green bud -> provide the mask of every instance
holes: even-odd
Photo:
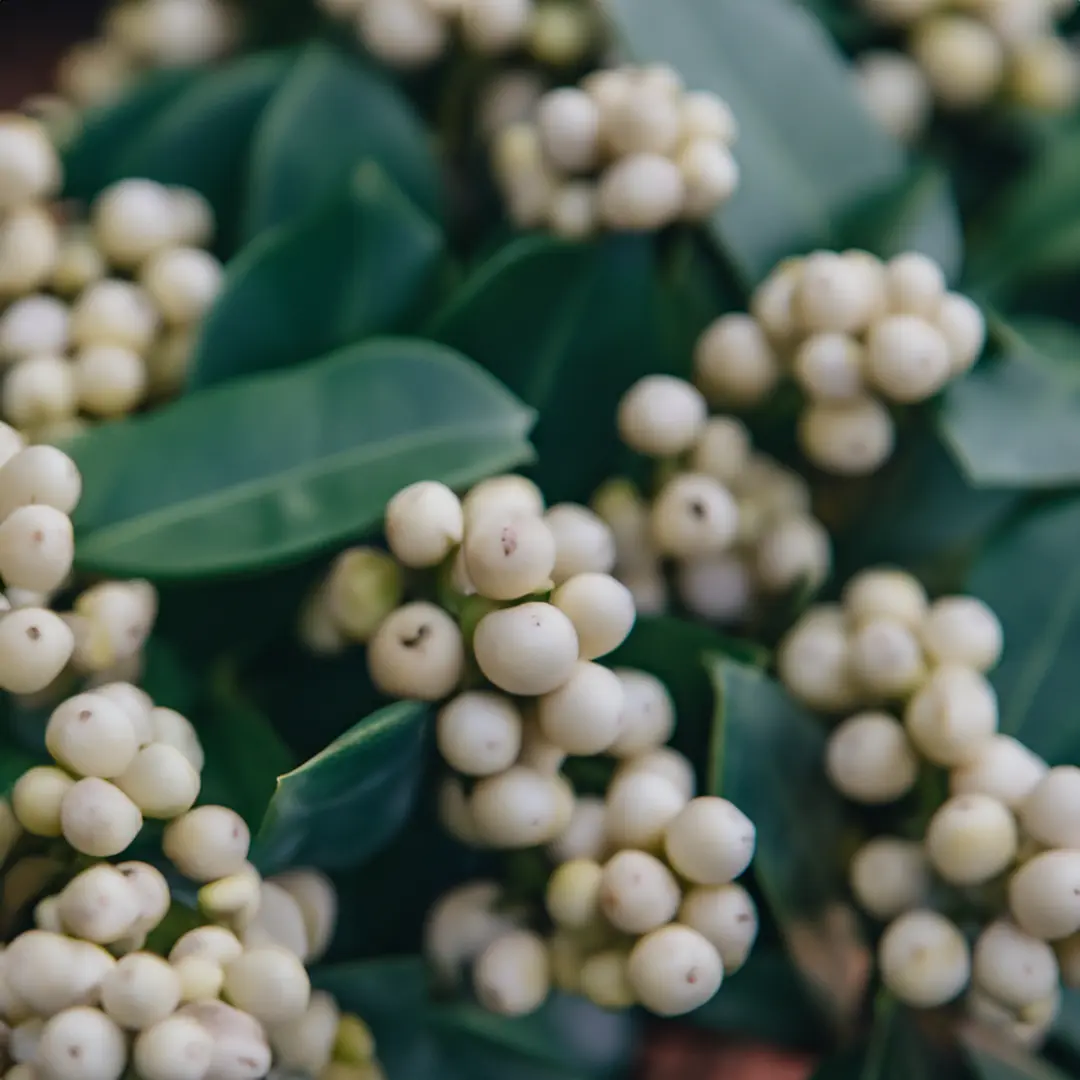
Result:
[[[334,621],[342,633],[354,641],[364,643],[370,639],[384,619],[402,603],[404,594],[403,572],[399,564],[387,553],[371,547],[356,547],[341,553],[332,566],[327,584],[326,596]]]

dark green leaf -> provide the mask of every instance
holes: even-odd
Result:
[[[1053,764],[1074,763],[1080,754],[1080,732],[1075,721],[1075,708],[1080,696],[1080,563],[1077,557],[1077,539],[1080,535],[1080,499],[1075,498],[1032,512],[993,543],[974,567],[966,590],[988,603],[1002,621],[1006,646],[1000,664],[990,676],[1000,699],[1000,726],[1002,731],[1016,736]]]
[[[0,798],[8,797],[17,780],[29,769],[36,766],[53,763],[46,753],[34,754],[12,743],[5,737],[0,744]]]
[[[252,156],[244,229],[248,238],[303,213],[335,193],[363,160],[374,160],[416,204],[433,217],[440,217],[440,177],[427,131],[407,100],[390,83],[357,61],[318,42],[310,46],[294,66],[289,77],[259,125]]]
[[[486,262],[469,278],[429,328],[429,336],[458,348],[485,366],[540,414],[534,437],[539,459],[537,478],[550,500],[585,499],[610,472],[618,449],[615,419],[617,401],[625,389],[652,367],[652,352],[647,323],[651,293],[652,245],[646,237],[612,237],[595,245],[574,245],[540,235],[517,239]]]
[[[311,213],[266,232],[251,243],[229,267],[223,292],[204,322],[192,361],[189,389],[207,386],[233,377],[292,365],[364,338],[400,329],[429,285],[444,247],[440,231],[398,190],[377,164],[361,165],[340,196],[318,206]]]
[[[712,218],[711,229],[748,284],[759,282],[780,258],[816,247],[834,247],[838,243],[840,218],[854,202],[898,181],[906,169],[903,151],[868,114],[858,99],[850,69],[816,19],[791,0],[760,0],[718,3],[713,0],[602,0],[624,48],[635,59],[670,63],[691,88],[718,92],[732,108],[741,128],[735,152],[742,173],[738,193]],[[936,220],[940,211],[932,204],[926,212]]]
[[[1063,988],[1061,1006],[1053,1028],[1052,1034],[1054,1041],[1060,1044],[1074,1060],[1080,1062],[1080,992],[1069,988]]]
[[[969,1026],[962,1031],[961,1044],[977,1080],[1067,1080],[1066,1075],[1048,1062],[1036,1056],[1023,1046],[999,1032],[974,1026]]]
[[[255,842],[253,860],[264,870],[278,869],[299,862],[332,870],[358,864],[385,846],[407,819],[415,802],[422,773],[430,709],[425,703],[406,701],[393,704],[366,718],[300,767],[280,777]]]
[[[140,80],[131,91],[114,104],[101,108],[89,110],[83,118],[78,134],[63,153],[65,194],[69,198],[90,200],[111,183],[125,175],[118,165],[134,142],[144,135],[156,117],[202,77],[201,73],[191,69],[156,72]]]
[[[821,993],[840,1022],[849,1023],[860,1005],[871,966],[854,917],[844,902],[846,890],[841,857],[846,812],[841,798],[827,781],[823,765],[827,731],[819,719],[794,702],[779,685],[761,671],[718,656],[709,666],[719,704],[714,743],[712,790],[736,804],[757,826],[754,874],[784,935],[793,958],[812,986]]]
[[[935,259],[942,267],[951,283],[958,281],[963,266],[964,246],[963,230],[960,215],[947,173],[937,165],[928,164],[914,170],[891,189],[874,195],[850,212],[841,225],[841,246],[863,248],[885,259],[910,250],[921,252]]]
[[[194,706],[200,691],[194,673],[185,665],[177,651],[157,633],[155,627],[155,632],[143,650],[143,668],[139,683],[150,695],[156,705],[173,709],[186,715]]]
[[[940,416],[940,431],[971,482],[978,487],[1018,488],[1061,487],[1080,483],[1080,332],[1067,324],[1028,319],[1003,329],[1003,355],[990,359],[947,390]]]
[[[864,1062],[858,1073],[852,1076],[858,1080],[915,1080],[956,1080],[963,1075],[950,1055],[932,1042],[919,1026],[919,1014],[913,1012],[882,991],[876,1004],[875,1015]]]
[[[379,523],[387,500],[403,486],[421,479],[440,479],[458,488],[531,459],[526,436],[533,415],[485,373],[452,351],[425,341],[378,339],[343,350],[301,368],[252,376],[187,397],[150,415],[99,427],[68,446],[83,472],[85,487],[76,516],[80,565],[104,573],[174,578],[247,571],[298,561],[344,539],[364,534]]]

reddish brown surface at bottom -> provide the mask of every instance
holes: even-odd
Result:
[[[778,1049],[752,1042],[722,1040],[718,1037],[683,1027],[666,1025],[653,1027],[647,1036],[635,1080],[809,1080],[817,1063],[812,1055]]]

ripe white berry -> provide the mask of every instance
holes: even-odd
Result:
[[[623,761],[612,779],[612,784],[624,776],[637,772],[648,772],[661,776],[672,784],[688,802],[693,797],[696,787],[695,771],[692,764],[683,754],[669,747],[660,747],[642,754],[636,755]]]
[[[208,247],[213,240],[215,227],[213,210],[208,200],[199,192],[190,188],[174,186],[168,188],[172,204],[174,234],[176,243],[199,247]]]
[[[756,831],[752,822],[733,804],[722,798],[705,796],[691,800],[683,811],[669,824],[665,839],[665,850],[671,866],[681,875],[696,884],[711,885],[727,884],[742,874],[750,864],[756,843]]]
[[[60,769],[48,766],[35,766],[25,771],[16,781],[12,791],[12,809],[20,825],[31,834],[48,837],[58,837],[62,835],[60,808],[64,796],[75,782],[67,773]]]
[[[851,862],[849,873],[852,890],[858,904],[873,917],[882,921],[891,920],[903,912],[916,908],[925,900],[929,887],[929,872],[922,844],[893,837],[882,836],[873,838],[858,849]]]
[[[676,571],[678,592],[683,605],[692,613],[711,622],[724,623],[738,622],[748,614],[753,597],[754,585],[751,573],[744,560],[737,555],[722,555],[679,562]],[[743,504],[739,508],[740,522],[746,521]]]
[[[859,572],[845,586],[842,595],[842,603],[845,611],[854,624],[860,624],[880,619],[902,624],[915,631],[920,628],[927,612],[928,602],[925,590],[913,576],[903,571],[887,569],[873,569]]]
[[[101,694],[90,692],[69,698],[55,709],[49,719],[45,734],[46,746],[56,760],[77,776],[93,776],[112,779],[122,774],[133,761],[138,750],[138,738],[128,714],[117,704]]]
[[[34,204],[12,210],[0,218],[0,297],[11,298],[24,295],[44,286],[52,275],[58,255],[59,245],[59,227],[47,210]]]
[[[224,985],[224,972],[220,963],[203,957],[189,956],[175,962],[173,966],[180,981],[181,999],[185,1003],[217,1000],[220,996]]]
[[[990,100],[1002,82],[1005,60],[1003,46],[991,29],[978,19],[962,15],[939,14],[921,24],[914,33],[909,46],[911,53],[929,80],[937,100],[946,107],[959,110],[980,106]]]
[[[632,450],[654,457],[673,456],[689,450],[700,436],[707,418],[707,404],[700,392],[684,380],[664,375],[652,375],[641,379],[628,390],[620,402],[617,419],[620,437]]]
[[[1011,877],[1008,888],[1009,904],[1012,916],[1024,931],[1041,940],[1055,941],[1068,937],[1080,930],[1080,850],[1059,849],[1035,855],[1020,867]]]
[[[796,380],[810,398],[819,401],[846,401],[856,397],[863,392],[864,350],[858,341],[846,334],[834,333],[815,333],[803,341],[794,355],[793,370]]]
[[[356,26],[364,45],[376,57],[391,65],[405,69],[421,67],[435,60],[444,50],[447,40],[447,27],[443,20],[422,0],[373,0],[358,6],[356,14]]]
[[[652,86],[642,73],[633,73],[621,92],[603,105],[603,133],[605,143],[611,157],[619,158],[637,154],[668,156],[675,151],[679,139],[681,123],[678,97],[664,89]]]
[[[860,55],[855,67],[859,96],[866,108],[885,130],[902,142],[911,142],[922,132],[929,118],[933,105],[931,90],[920,67],[905,54],[885,49],[866,51]]]
[[[501,897],[501,888],[495,882],[479,881],[457,887],[443,896],[432,908],[425,922],[423,952],[442,979],[449,981],[456,978],[464,964],[472,960],[500,936],[514,928],[514,920],[508,913],[498,912],[495,908]]]
[[[948,344],[943,334],[924,318],[913,314],[893,314],[875,323],[868,334],[866,354],[866,371],[868,380],[873,387],[890,400],[903,403],[919,402],[930,398],[944,386],[951,374],[951,357]]]
[[[152,708],[149,717],[152,733],[152,741],[169,745],[181,751],[197,772],[201,772],[204,762],[204,754],[198,736],[189,720],[174,710],[165,707],[157,706]]]
[[[180,1003],[180,980],[173,968],[163,959],[149,952],[132,952],[121,958],[104,980],[101,987],[101,1003],[104,1010],[115,1022],[124,1027],[138,1030],[151,1026],[171,1014]]]
[[[691,453],[690,466],[693,471],[710,475],[726,485],[734,485],[748,465],[751,453],[751,438],[748,430],[742,422],[732,417],[722,416],[712,416],[707,421]]]
[[[168,323],[180,326],[185,326],[200,320],[210,308],[221,291],[224,273],[221,263],[209,252],[195,248],[177,247],[162,251],[150,258],[140,273],[140,281]]]
[[[556,689],[570,678],[579,657],[579,644],[573,622],[560,610],[551,604],[532,602],[489,613],[477,625],[473,640],[473,650],[481,671],[494,685],[511,694],[526,696],[538,696]]]
[[[207,1077],[222,1080],[256,1080],[267,1075],[271,1067],[272,1055],[263,1027],[254,1017],[243,1011],[219,1001],[203,1001],[185,1004],[176,1014],[193,1018],[209,1031],[213,1038],[213,1057]]]
[[[746,314],[729,314],[720,317],[708,326],[696,343],[694,354],[694,380],[707,399],[715,404],[745,407],[753,405],[764,399],[773,389],[779,380],[781,372],[779,361],[758,320]]]
[[[970,978],[971,960],[967,943],[959,929],[947,918],[929,910],[916,910],[901,915],[886,930],[879,945],[878,958],[882,978],[887,988],[903,1003],[919,1008],[935,1008],[956,998],[967,985]]]
[[[998,920],[987,927],[977,939],[973,952],[973,979],[977,987],[1006,1006],[1018,1010],[1050,997],[1058,987],[1059,971],[1054,951],[1048,944],[1024,933],[1008,921]]]
[[[120,1027],[100,1010],[86,1007],[77,1007],[62,1011],[45,1023],[35,1061],[36,1069],[45,1080],[119,1080],[124,1070],[127,1056],[126,1040]]]
[[[398,562],[384,552],[368,547],[349,548],[335,558],[328,575],[319,605],[328,611],[335,627],[353,641],[367,643],[383,620],[401,604],[403,595],[403,575]]]
[[[544,515],[545,505],[542,493],[534,482],[516,474],[508,474],[489,478],[472,487],[461,502],[465,521],[470,522],[493,513],[511,516],[516,514],[538,516]]]
[[[850,670],[861,686],[872,695],[888,698],[901,698],[913,691],[924,680],[925,672],[921,646],[914,633],[901,623],[882,618],[864,621],[850,638]]]
[[[633,595],[626,586],[605,572],[583,572],[570,577],[557,587],[551,597],[551,603],[568,617],[574,626],[579,641],[579,655],[586,661],[606,655],[623,643],[634,625],[636,614]]]
[[[432,481],[423,481],[408,486],[397,493],[389,502],[386,509],[384,529],[388,545],[395,558],[405,566],[420,568],[434,566],[442,562],[462,539],[464,532],[464,520],[461,502],[452,490],[445,485]]]
[[[644,770],[640,770],[615,777],[609,786],[606,795],[605,833],[610,843],[619,848],[635,848],[643,850],[658,850],[662,847],[666,829],[687,804],[688,799],[672,782],[660,775]]]
[[[981,310],[972,300],[962,294],[949,292],[942,298],[936,314],[936,324],[949,345],[951,369],[954,375],[962,374],[974,366],[982,352],[986,341],[986,322]]]
[[[596,186],[589,182],[581,181],[560,185],[551,197],[548,209],[548,222],[553,232],[557,235],[570,240],[584,239],[596,232],[597,220],[597,205]]]
[[[105,277],[108,272],[108,264],[94,242],[89,230],[83,227],[76,227],[65,231],[52,273],[51,286],[58,293],[66,297],[74,297],[95,282]]]
[[[803,328],[809,332],[857,333],[864,329],[872,312],[872,288],[863,267],[839,253],[818,250],[802,260],[795,289],[794,304]]]
[[[550,963],[545,942],[537,934],[527,931],[515,931],[503,935],[487,946],[477,958],[473,974],[474,989],[481,1004],[486,1008],[501,1015],[516,1016],[526,1015],[540,1006],[549,993],[551,982]]]
[[[734,155],[722,144],[712,139],[699,138],[686,143],[679,152],[676,160],[681,173],[685,188],[682,216],[692,222],[706,219],[735,193],[740,179],[740,170]]]
[[[502,849],[526,848],[550,841],[567,824],[562,818],[562,803],[559,780],[522,766],[515,766],[497,775],[481,779],[472,792],[470,804],[477,829],[482,839],[491,846]]]
[[[654,930],[640,939],[631,952],[628,964],[628,979],[639,1002],[656,1015],[668,1017],[688,1013],[709,1001],[719,989],[723,978],[723,966],[719,953],[705,937],[690,927],[674,924]]]
[[[82,853],[99,857],[109,857],[120,853],[129,846],[141,830],[143,819],[138,807],[118,788],[106,780],[95,777],[88,777],[79,781],[65,793],[61,805],[61,821],[64,837],[71,846]]]
[[[157,593],[148,581],[103,581],[84,591],[74,602],[77,636],[74,663],[82,670],[91,672],[104,670],[137,656],[150,634],[157,612]]]
[[[594,922],[599,913],[599,902],[604,872],[603,867],[597,862],[585,858],[566,862],[556,868],[549,879],[545,894],[545,905],[548,913],[555,925],[567,929],[582,929]]]
[[[234,810],[221,806],[208,805],[198,807],[173,820],[166,828],[162,840],[163,851],[182,874],[194,881],[209,882],[238,872],[244,867],[250,844],[250,832],[245,822]]]
[[[780,677],[791,694],[812,708],[827,712],[838,712],[848,710],[857,704],[859,694],[850,669],[850,644],[843,614],[839,609],[822,606],[813,610],[796,623],[781,642],[777,657]]]
[[[110,262],[123,269],[134,269],[154,254],[171,245],[175,239],[175,222],[172,198],[168,189],[152,180],[129,179],[114,184],[98,197],[91,208],[91,218],[96,241]]]
[[[8,113],[0,117],[0,210],[7,211],[23,204],[35,202],[53,195],[60,187],[60,164],[56,151],[42,126],[27,117]]]
[[[544,94],[536,110],[536,121],[544,153],[556,168],[570,174],[588,172],[597,162],[600,146],[600,112],[596,104],[585,91],[572,87],[563,87]]]
[[[3,383],[2,398],[3,414],[13,423],[24,429],[36,428],[71,419],[77,408],[75,381],[72,365],[59,355],[39,354],[20,360],[12,367]]]
[[[47,609],[29,607],[9,612],[0,617],[0,687],[14,694],[32,694],[45,688],[57,678],[69,660],[74,649],[74,637],[71,630],[61,618]]]
[[[666,743],[673,733],[675,724],[675,706],[665,684],[654,676],[642,671],[621,668],[614,670],[623,687],[624,701],[619,734],[608,751],[615,756],[626,758],[645,753]]]
[[[628,973],[629,952],[619,949],[610,949],[590,956],[580,964],[579,983],[581,993],[599,1007],[611,1010],[629,1009],[636,1004],[634,992],[629,982]]]
[[[811,462],[828,471],[841,475],[865,475],[875,471],[891,456],[895,435],[893,421],[886,408],[874,398],[860,397],[841,403],[814,403],[801,414],[797,432],[801,448]]]
[[[1003,631],[997,616],[981,601],[973,597],[961,596],[942,597],[933,603],[921,631],[922,644],[929,656],[938,664],[955,664],[969,667],[981,672],[989,671],[999,660],[1003,646]]]
[[[230,963],[242,954],[244,948],[236,935],[222,926],[208,925],[187,932],[176,942],[168,956],[169,962],[175,964],[186,958],[197,957],[213,960],[222,965]]]
[[[606,830],[606,812],[604,800],[594,796],[579,796],[576,800],[569,824],[548,846],[548,853],[557,864],[579,859],[601,861],[608,845]]]
[[[4,953],[4,975],[7,988],[24,1007],[41,1016],[52,1016],[62,1010],[89,1000],[115,962],[105,950],[86,942],[79,942],[63,935],[41,930],[23,932],[10,942]]]
[[[682,141],[700,139],[714,140],[729,146],[736,141],[738,133],[737,122],[729,106],[716,94],[706,91],[690,91],[682,94],[679,105]]]
[[[1016,820],[1006,806],[989,796],[970,794],[953,797],[943,804],[930,820],[925,839],[927,855],[934,868],[944,880],[957,885],[978,885],[996,877],[1012,863],[1018,848],[1018,834]]]
[[[340,1013],[333,996],[323,991],[314,991],[307,1009],[301,1016],[274,1026],[270,1032],[271,1044],[275,1052],[275,1064],[284,1068],[295,1069],[314,1077],[319,1076],[331,1060],[340,1020]]]
[[[447,696],[456,688],[464,669],[465,655],[461,632],[456,622],[442,609],[426,602],[413,602],[400,607],[384,620],[370,642],[367,658],[370,674],[377,688],[389,696],[434,701]]]
[[[469,691],[454,698],[439,711],[436,727],[437,744],[444,759],[457,771],[471,776],[485,776],[504,771],[514,763],[520,750],[522,738],[522,718],[512,700],[504,695],[482,691]]]
[[[156,928],[167,913],[171,904],[171,893],[167,882],[162,873],[154,867],[146,863],[135,861],[117,863],[115,869],[123,875],[139,900],[139,918],[137,929],[148,932]]]
[[[645,852],[628,849],[617,853],[603,866],[599,903],[604,915],[615,928],[625,933],[641,934],[657,928],[671,921],[677,912],[681,897],[679,885],[669,869],[660,860]]]
[[[74,358],[72,369],[78,401],[82,410],[96,416],[108,418],[122,416],[132,411],[145,396],[147,385],[147,373],[145,364],[140,355],[128,347],[113,345],[98,345],[80,350]]]
[[[224,992],[233,1004],[264,1023],[271,1024],[285,1021],[302,1014],[307,1007],[311,989],[306,970],[298,957],[287,949],[273,946],[264,946],[246,950],[240,957],[225,965]]]
[[[998,720],[997,696],[984,677],[965,667],[947,665],[935,669],[908,703],[904,713],[905,728],[914,746],[928,759],[938,765],[951,766],[964,765],[975,758],[982,743],[996,732]]]
[[[952,770],[950,774],[950,789],[953,795],[975,793],[992,796],[1013,810],[1019,810],[1046,775],[1049,768],[1043,760],[1017,740],[1007,735],[997,734],[981,742],[976,753],[966,764]],[[1026,820],[1021,812],[1021,824],[1027,829]]]
[[[673,221],[680,212],[685,196],[685,183],[677,165],[665,157],[654,153],[636,153],[624,157],[604,172],[598,188],[598,205],[601,217],[608,226],[615,230],[636,232],[656,230]]]
[[[1021,805],[1019,811],[1019,821],[1026,834],[1043,846],[1054,848],[1080,848],[1080,768],[1073,766],[1058,766],[1045,773]]]
[[[900,798],[913,788],[918,774],[918,761],[901,724],[891,716],[878,712],[863,712],[849,718],[836,727],[830,735],[826,749],[825,765],[830,781],[843,794],[856,802],[874,804],[891,802]]]
[[[758,542],[755,564],[758,582],[765,591],[773,593],[785,592],[801,585],[815,589],[821,585],[827,577],[831,563],[831,545],[827,530],[814,518],[801,514],[788,514],[775,522],[762,533]]]
[[[518,514],[494,514],[470,520],[463,544],[465,567],[469,578],[478,593],[487,598],[497,600],[513,600],[541,591],[550,581],[556,558],[555,538],[543,519],[535,516]]]
[[[558,586],[575,576],[585,574],[609,574],[615,565],[616,555],[615,539],[611,529],[596,513],[586,507],[571,503],[560,503],[548,509],[543,520],[553,535],[556,547],[556,560],[551,576]]]
[[[895,314],[904,314],[931,318],[935,315],[946,292],[947,286],[945,275],[940,265],[930,257],[918,252],[906,252],[893,257],[885,264],[885,280],[889,310]],[[872,333],[878,330],[876,325]]]
[[[139,1033],[134,1042],[133,1051],[133,1063],[138,1075],[147,1080],[204,1080],[210,1068],[214,1047],[213,1035],[191,1017],[175,1015],[166,1018]]]
[[[717,950],[721,957],[725,974],[729,976],[743,966],[756,939],[758,931],[758,917],[756,905],[748,892],[741,885],[730,884],[718,886],[697,886],[686,894],[679,910],[678,921],[702,934]]]
[[[699,558],[723,552],[733,544],[738,532],[739,508],[729,491],[719,481],[702,474],[680,473],[666,483],[657,496],[653,506],[651,520],[651,536],[658,552],[678,558]]]
[[[543,736],[573,756],[591,756],[606,752],[618,735],[625,697],[621,682],[611,670],[589,661],[578,661],[564,685],[539,697],[537,703],[537,717]]]
[[[116,785],[135,802],[145,817],[169,820],[190,809],[194,804],[200,790],[200,777],[184,754],[176,748],[163,743],[155,743],[141,749],[128,766],[116,779]]]
[[[63,301],[44,294],[34,294],[15,301],[0,316],[0,360],[13,361],[44,354],[62,355],[68,346],[69,326],[69,313],[67,305]]]

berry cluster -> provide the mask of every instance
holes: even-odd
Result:
[[[706,329],[695,347],[695,382],[712,405],[746,409],[764,402],[787,374],[795,380],[808,401],[798,423],[799,445],[809,461],[828,472],[847,476],[872,474],[891,456],[895,438],[894,423],[886,403],[911,404],[928,400],[975,364],[985,344],[986,328],[981,310],[965,296],[948,290],[942,269],[931,259],[918,253],[903,253],[885,262],[863,251],[819,252],[781,262],[753,294],[749,314],[724,314]]]
[[[789,594],[798,587],[814,591],[826,580],[831,564],[831,544],[825,528],[811,515],[811,491],[803,478],[752,447],[750,433],[739,419],[722,415],[709,416],[705,397],[689,383],[672,376],[645,376],[625,393],[616,416],[621,439],[631,450],[658,460],[658,489],[650,503],[628,480],[609,480],[593,496],[591,507],[611,527],[616,543],[616,574],[633,593],[639,612],[655,614],[667,609],[669,588],[663,567],[665,560],[673,562],[675,590],[682,606],[693,615],[722,624],[745,623],[757,605]]]
[[[325,952],[336,921],[336,896],[330,883],[315,871],[297,870],[264,880],[247,860],[250,833],[242,818],[227,807],[196,804],[205,754],[193,726],[179,712],[158,706],[135,685],[116,681],[66,699],[49,716],[44,739],[55,765],[32,767],[15,782],[10,804],[2,803],[3,855],[12,861],[5,874],[4,915],[9,918],[31,904],[35,928],[18,935],[0,952],[0,1016],[10,1030],[6,1048],[13,1062],[45,1080],[118,1080],[130,1061],[142,1080],[258,1080],[275,1064],[319,1076],[332,1060],[343,1022],[333,998],[312,991],[304,965]],[[160,847],[174,870],[199,887],[198,906],[210,924],[182,935],[165,958],[148,949],[148,937],[162,925],[174,902],[167,878],[154,865],[140,861],[105,862],[130,848],[147,819],[167,821]],[[349,1017],[343,1028],[352,1054],[371,1060],[371,1036],[357,1043],[358,1020]],[[19,854],[33,838],[63,839],[66,854]],[[95,860],[82,870],[77,855]]]
[[[578,86],[553,89],[539,99],[532,119],[512,124],[495,135],[492,151],[493,171],[515,225],[521,228],[546,227],[567,238],[582,238],[602,228],[620,231],[652,231],[680,220],[700,221],[710,215],[735,192],[740,174],[730,148],[738,135],[735,121],[725,102],[710,92],[687,92],[677,72],[659,65],[644,68],[624,67],[597,71],[585,77]]]
[[[150,396],[173,394],[182,384],[198,323],[221,289],[223,270],[217,259],[205,249],[215,227],[208,203],[193,190],[169,188],[148,180],[123,180],[106,189],[91,206],[89,223],[59,224],[60,212],[47,202],[60,186],[60,165],[42,127],[23,117],[0,117],[0,360],[8,367],[0,392],[2,418],[40,442],[71,435],[87,422],[79,417],[114,418],[135,410]]]
[[[862,6],[874,20],[901,31],[906,36],[906,51],[879,49],[867,51],[856,60],[858,86],[869,109],[887,130],[903,140],[913,140],[924,130],[935,104],[950,111],[974,110],[1000,99],[1042,112],[1066,112],[1080,96],[1080,59],[1067,41],[1056,32],[1055,22],[1075,9],[1075,0],[872,0],[861,0]]]

